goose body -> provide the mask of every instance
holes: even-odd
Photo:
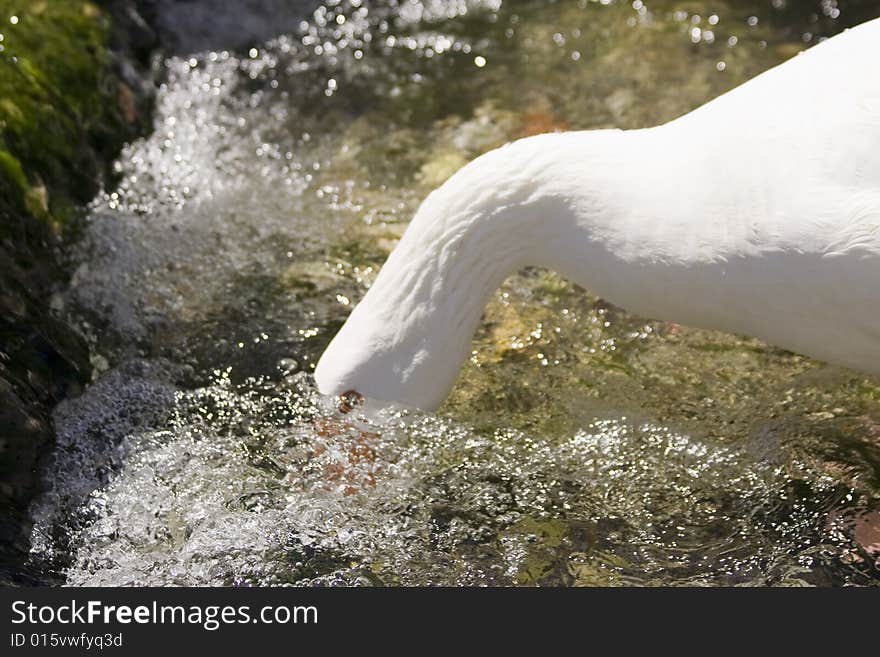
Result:
[[[656,319],[750,335],[790,350],[876,375],[880,372],[880,25],[879,18],[834,37],[674,121],[654,128],[556,133],[523,139],[488,153],[465,166],[426,198],[374,283],[320,359],[314,375],[321,392],[334,395],[352,390],[369,397],[431,410],[443,401],[454,383],[487,300],[507,276],[528,265],[546,267],[636,314]]]

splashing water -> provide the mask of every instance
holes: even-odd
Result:
[[[93,203],[84,237],[71,254],[77,270],[59,305],[91,340],[98,378],[83,396],[63,403],[55,412],[59,443],[44,472],[48,491],[33,505],[33,562],[44,574],[76,585],[249,584],[351,585],[366,584],[876,584],[880,579],[880,383],[741,338],[635,318],[544,271],[529,270],[506,283],[489,306],[458,386],[439,414],[398,413],[368,418],[343,416],[315,392],[310,373],[318,355],[367,287],[422,197],[472,157],[519,136],[556,129],[642,126],[673,118],[847,25],[872,16],[868,3],[818,3],[807,10],[761,2],[713,3],[621,2],[341,1],[325,3],[307,15],[285,15],[267,41],[216,46],[208,41],[237,23],[226,14],[191,38],[199,52],[186,52],[186,30],[175,35],[175,55],[155,62],[163,80],[153,135],[128,147],[118,162],[119,187]],[[255,12],[248,38],[265,29]]]

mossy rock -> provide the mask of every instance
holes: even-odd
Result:
[[[23,214],[58,224],[58,229],[74,216],[76,207],[91,200],[103,179],[109,176],[107,167],[123,142],[139,133],[148,117],[140,115],[138,101],[132,97],[132,90],[116,76],[108,47],[112,26],[106,10],[86,0],[0,0],[0,91],[0,239],[13,231],[5,214]]]
[[[133,48],[124,45],[128,37],[113,28],[111,13],[133,13],[134,0],[0,0],[0,291],[0,517],[0,582],[31,582],[20,566],[28,551],[27,505],[38,487],[38,461],[54,437],[49,411],[63,398],[82,389],[91,376],[88,347],[79,333],[52,314],[48,303],[54,288],[66,277],[55,253],[62,237],[102,185],[112,185],[111,165],[124,142],[142,132],[149,122],[147,83],[134,92],[119,76],[117,66],[125,59],[128,72],[144,66],[126,60]]]

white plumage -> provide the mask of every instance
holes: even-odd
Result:
[[[648,130],[567,132],[522,139],[475,159],[427,197],[369,291],[323,354],[314,374],[320,391],[328,395],[353,390],[369,397],[432,410],[450,391],[488,298],[505,278],[527,264],[547,267],[634,313],[657,319],[751,335],[786,349],[880,375],[880,18],[836,36],[676,120]]]

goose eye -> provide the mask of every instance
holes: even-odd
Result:
[[[340,413],[346,414],[352,411],[356,407],[361,405],[365,398],[358,392],[354,390],[347,390],[339,395],[337,407]]]

